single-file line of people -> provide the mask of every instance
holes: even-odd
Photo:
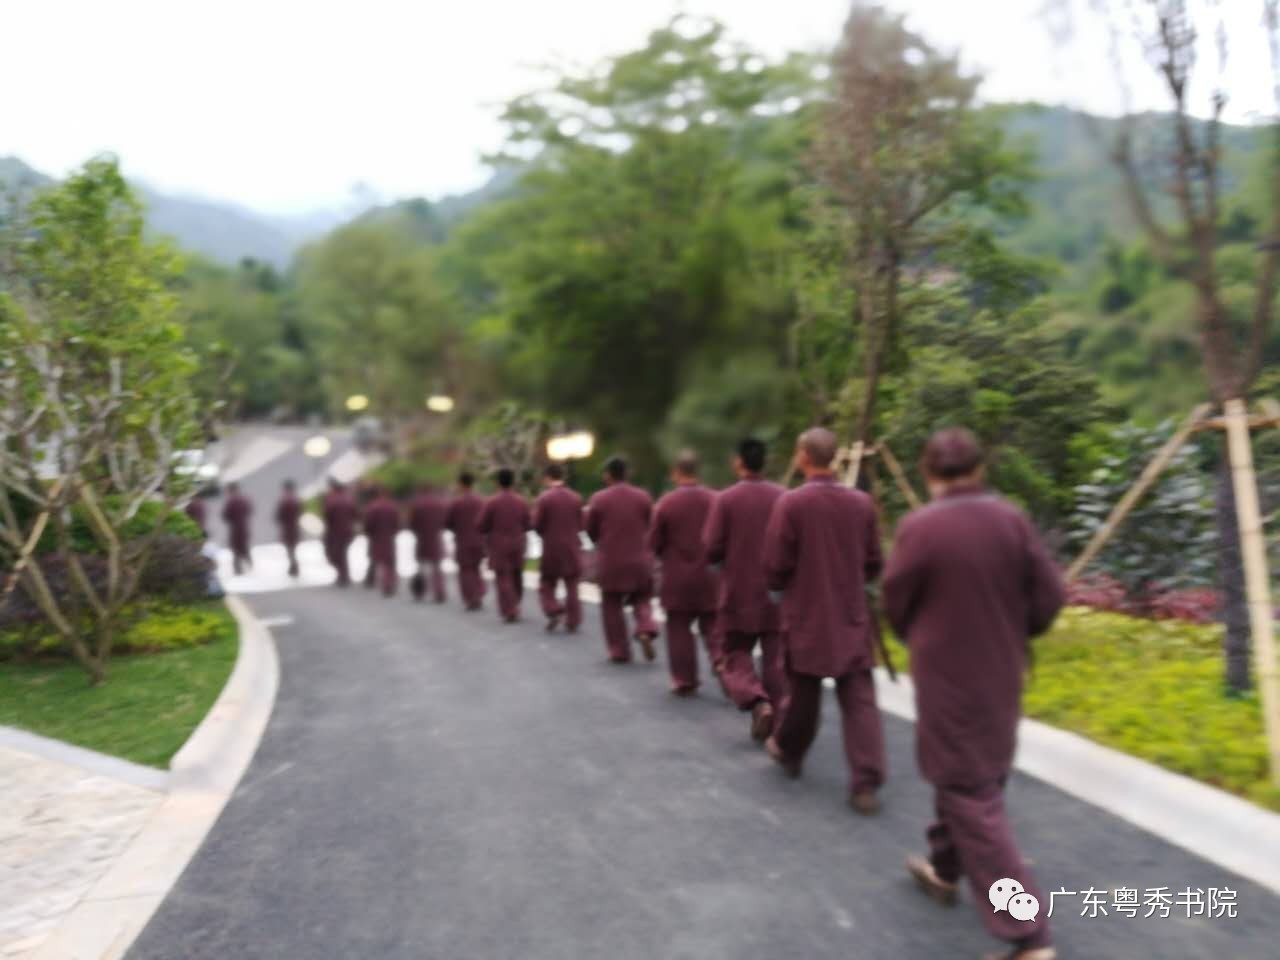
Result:
[[[1044,902],[1012,835],[1003,795],[1012,764],[1029,640],[1049,628],[1065,599],[1061,578],[1033,525],[1021,511],[985,487],[982,448],[969,431],[953,427],[930,438],[920,464],[933,501],[902,519],[886,566],[875,505],[869,495],[840,483],[833,468],[839,448],[836,436],[820,426],[799,435],[793,457],[804,484],[790,491],[764,478],[766,446],[754,438],[741,441],[732,462],[738,481],[718,493],[700,483],[697,455],[685,450],[671,466],[672,489],[657,501],[628,479],[628,463],[616,456],[604,464],[604,486],[587,501],[567,486],[562,465],[549,464],[532,507],[515,489],[515,473],[506,467],[495,474],[499,490],[487,499],[474,492],[474,475],[461,473],[453,498],[424,486],[409,505],[404,526],[414,534],[416,571],[409,580],[414,598],[446,602],[443,532],[452,533],[459,592],[466,611],[481,610],[486,588],[480,565],[488,561],[503,622],[520,620],[529,530],[540,537],[538,602],[549,630],[577,631],[581,623],[582,533],[590,539],[607,659],[617,665],[632,662],[632,640],[650,662],[656,658],[655,590],[664,611],[669,687],[676,696],[692,696],[700,687],[698,641],[725,696],[749,717],[749,731],[787,777],[799,777],[819,726],[824,680],[833,681],[849,778],[848,804],[860,815],[875,816],[888,769],[873,676],[880,626],[867,590],[880,579],[885,617],[910,649],[917,708],[917,756],[922,775],[934,787],[936,820],[926,831],[928,855],[907,858],[909,876],[935,901],[951,906],[966,876],[987,929],[1012,947],[994,958],[1049,960],[1056,956],[1045,915],[1027,921],[984,909],[990,884],[1012,877]],[[324,547],[340,588],[351,584],[347,556],[359,521],[368,539],[369,585],[392,597],[397,583],[395,539],[402,526],[402,510],[383,488],[374,488],[363,512],[345,486],[333,481],[323,503]],[[249,563],[249,500],[231,483],[223,510],[237,573]],[[294,576],[301,509],[291,482],[286,484],[275,514]],[[204,527],[203,506],[188,511]]]

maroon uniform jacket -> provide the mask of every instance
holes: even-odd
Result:
[[[249,523],[253,508],[251,502],[242,494],[235,494],[228,498],[222,510],[222,518],[229,528],[229,535],[232,548],[237,552],[247,552],[249,543]]]
[[[355,526],[358,510],[354,498],[344,490],[338,490],[327,493],[323,502],[323,516],[325,527],[324,538],[327,550],[345,550],[355,535]]]
[[[409,526],[416,538],[415,557],[420,562],[439,562],[443,557],[442,533],[444,528],[448,510],[447,504],[442,498],[434,494],[421,493],[412,501],[409,516]]]
[[[588,534],[597,547],[597,581],[601,591],[621,593],[646,592],[652,590],[652,558],[647,548],[646,539],[652,512],[652,499],[646,491],[629,483],[617,482],[594,494],[588,502],[586,526]]]
[[[542,548],[540,571],[544,577],[572,579],[581,576],[580,535],[583,524],[582,498],[578,493],[564,486],[554,486],[544,491],[537,499],[533,515],[533,528],[541,538]]]
[[[485,557],[484,539],[479,529],[479,519],[484,506],[484,500],[473,492],[468,491],[461,494],[450,502],[446,515],[446,526],[455,536],[455,559],[459,565],[466,566],[478,565]]]
[[[779,498],[772,513],[765,540],[766,577],[771,590],[783,592],[781,610],[788,668],[802,675],[836,677],[873,666],[873,627],[866,595],[866,584],[878,576],[883,562],[874,504],[867,494],[844,486],[831,477],[816,477]]]
[[[699,484],[681,485],[662,497],[655,508],[648,536],[648,545],[661,564],[660,600],[665,609],[678,612],[705,613],[715,611],[717,604],[717,577],[707,562],[702,544],[702,532],[715,500],[715,492]]]
[[[884,610],[895,630],[910,646],[917,705],[917,753],[923,775],[935,785],[961,786],[988,783],[1006,776],[1012,765],[1029,638],[1049,628],[1065,599],[1061,578],[1032,523],[1022,512],[998,496],[973,488],[954,492],[902,519],[883,585]]]
[[[396,559],[395,539],[400,527],[400,511],[398,506],[390,497],[380,496],[367,506],[364,515],[364,531],[368,538],[370,562],[377,565],[395,565]]]
[[[284,495],[276,506],[275,519],[280,531],[281,540],[285,545],[296,546],[300,539],[300,519],[302,512],[302,504],[296,496]]]
[[[770,600],[764,572],[763,555],[765,534],[774,504],[785,492],[784,487],[758,477],[741,480],[717,495],[703,531],[703,545],[708,563],[721,566],[718,606],[720,621],[725,630],[753,634],[777,631],[779,627],[778,607]]]
[[[522,568],[527,546],[527,532],[531,527],[531,518],[528,503],[522,496],[510,490],[501,490],[485,502],[478,522],[479,530],[486,538],[486,546],[490,567],[495,571],[509,571]]]

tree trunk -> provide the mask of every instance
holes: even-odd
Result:
[[[1225,679],[1229,692],[1242,693],[1251,688],[1250,657],[1250,625],[1244,579],[1234,491],[1229,460],[1224,449],[1217,470],[1216,523],[1218,538],[1218,569],[1223,601],[1222,616],[1224,627]]]

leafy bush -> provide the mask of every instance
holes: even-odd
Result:
[[[443,488],[448,486],[456,476],[456,469],[449,464],[436,460],[413,460],[393,459],[385,462],[365,475],[364,479],[386,488],[396,498],[407,498],[423,485],[430,485]]]
[[[158,501],[145,501],[136,514],[119,529],[118,534],[123,542],[138,539],[150,534],[159,524],[166,535],[185,538],[199,544],[203,539],[198,525],[181,510],[167,508]],[[103,552],[93,533],[87,514],[83,506],[78,505],[72,508],[72,521],[69,528],[70,548],[77,554],[97,554]],[[28,530],[35,516],[35,507],[23,497],[11,496],[19,526]],[[37,545],[36,554],[41,555],[53,553],[59,549],[51,524],[45,531]],[[110,494],[102,504],[114,513],[118,509],[121,498]]]
[[[155,652],[197,646],[213,641],[225,633],[225,612],[219,607],[207,604],[183,605],[167,601],[152,600],[127,608],[122,617],[123,624],[114,646],[116,652]],[[9,622],[0,626],[0,660],[60,659],[70,657],[65,642],[56,632],[37,619],[21,622]]]
[[[1135,602],[1153,604],[1161,596],[1177,588],[1202,587],[1214,582],[1216,563],[1212,480],[1200,467],[1196,448],[1185,445],[1174,457],[1157,482],[1138,503],[1094,562],[1093,570],[1115,579]],[[1152,430],[1128,424],[1112,430],[1105,445],[1094,448],[1095,466],[1090,470],[1088,482],[1075,488],[1076,502],[1069,533],[1077,549],[1081,549],[1172,433],[1173,424],[1166,423]]]

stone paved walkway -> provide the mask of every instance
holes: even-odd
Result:
[[[0,745],[0,892],[0,956],[6,960],[25,957],[36,950],[58,923],[95,884],[143,826],[164,797],[164,793]]]

